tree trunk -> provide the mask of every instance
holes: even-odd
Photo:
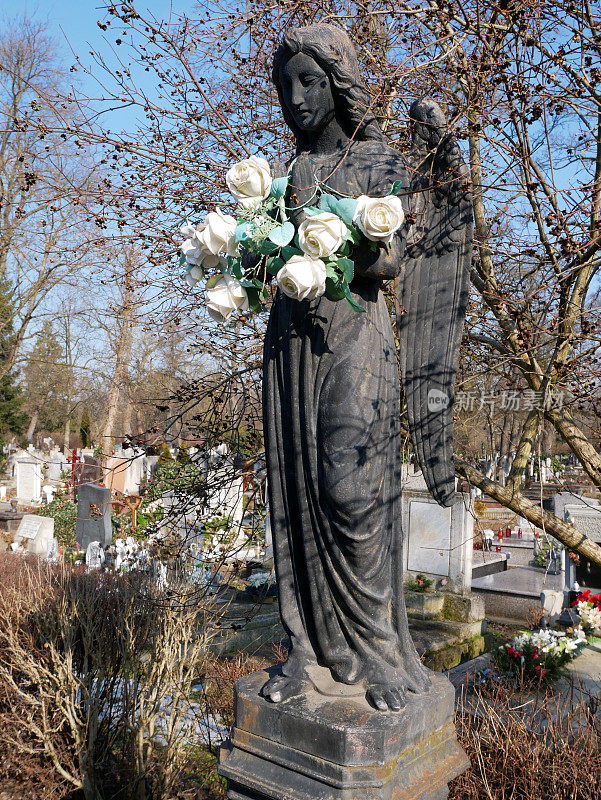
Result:
[[[39,412],[36,410],[33,414],[30,421],[26,435],[29,442],[32,442],[36,427],[39,415]]]
[[[71,424],[70,417],[68,414],[65,422],[64,435],[64,444],[63,448],[65,456],[68,457],[71,455],[70,446],[69,448],[70,442],[70,430]]]
[[[103,454],[108,455],[113,451],[113,440],[119,404],[131,355],[133,324],[133,308],[132,297],[133,291],[132,264],[130,259],[127,255],[124,265],[123,301],[121,307],[121,315],[116,319],[119,330],[115,349],[116,353],[115,368],[111,379],[107,409],[107,414],[101,437],[101,446]]]
[[[565,545],[568,549],[576,552],[601,569],[601,547],[578,530],[571,524],[565,522],[522,495],[516,488],[511,486],[503,487],[487,478],[479,471],[466,462],[456,458],[455,463],[456,472],[496,501],[518,513],[539,528],[543,529]]]

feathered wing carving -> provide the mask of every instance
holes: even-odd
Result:
[[[449,506],[455,487],[453,456],[453,408],[455,379],[468,296],[473,226],[472,207],[467,168],[455,139],[447,130],[446,118],[437,103],[430,99],[421,99],[411,105],[412,145],[409,161],[412,177],[412,209],[417,219],[412,227],[399,283],[400,318],[399,323],[402,381],[408,409],[408,419],[416,457],[429,489],[439,504]]]

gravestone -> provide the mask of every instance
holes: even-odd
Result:
[[[105,560],[104,550],[98,541],[90,541],[86,550],[86,565],[90,571],[100,569]]]
[[[17,497],[19,501],[26,502],[37,502],[41,501],[41,463],[38,459],[25,455],[16,460]]]
[[[124,493],[126,477],[126,471],[129,460],[115,456],[110,456],[105,459],[104,466],[104,484],[113,492],[117,492]]]
[[[59,556],[58,545],[58,540],[54,537],[53,537],[47,541],[46,558],[47,562],[52,562],[57,561]]]
[[[601,544],[601,507],[577,505],[566,505],[564,509],[565,521],[570,522],[581,532],[597,544]],[[580,563],[576,563],[569,557],[565,557],[566,583],[566,590],[572,590],[576,582],[582,588],[589,588],[601,592],[601,570],[582,556],[579,557]]]
[[[572,506],[595,507],[599,506],[599,501],[595,498],[585,498],[577,494],[569,492],[559,492],[552,496],[553,506],[553,513],[562,521],[565,517],[565,510],[566,506]]]
[[[46,557],[48,545],[49,541],[54,538],[54,519],[31,514],[27,514],[22,518],[14,538],[15,543],[21,546],[28,552],[39,556]]]
[[[207,511],[227,517],[234,523],[241,523],[244,512],[244,505],[243,478],[234,473],[233,467],[224,467],[217,469],[213,469],[209,471],[207,479],[207,490],[206,507]]]
[[[102,468],[98,459],[87,453],[85,453],[82,460],[76,466],[74,472],[74,480],[75,486],[79,487],[85,484],[95,484],[102,480],[103,476]]]
[[[171,490],[162,494],[164,513],[164,521],[166,525],[175,529],[183,542],[188,546],[194,546],[202,548],[204,536],[200,529],[197,508],[199,498]]]
[[[419,473],[414,475],[406,475],[402,492],[402,522],[406,537],[404,570],[407,576],[414,577],[421,573],[434,580],[447,579],[446,590],[460,593],[469,593],[471,586],[472,560],[474,535],[473,518],[469,511],[469,505],[464,494],[456,491],[452,506],[444,508],[437,504],[427,489],[423,476]]]
[[[110,489],[93,484],[84,484],[79,487],[77,495],[77,507],[76,540],[81,549],[87,550],[88,545],[93,541],[97,541],[105,548],[111,545],[112,539],[112,533],[110,499]]]

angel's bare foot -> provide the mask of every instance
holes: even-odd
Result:
[[[366,697],[379,711],[400,711],[406,704],[406,695],[408,691],[418,694],[429,688],[430,682],[423,666],[419,661],[416,662],[422,669],[416,669],[414,664],[412,669],[405,669],[397,670],[393,673],[379,672],[376,668],[372,672],[372,677],[368,677]]]
[[[374,683],[369,686],[366,695],[367,699],[380,711],[400,711],[406,704],[405,694],[406,690],[403,685],[391,683]]]
[[[276,703],[305,694],[311,687],[310,681],[297,676],[290,676],[279,674],[270,679],[264,686],[262,690],[263,696],[272,702]]]

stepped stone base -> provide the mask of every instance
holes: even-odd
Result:
[[[470,763],[457,742],[453,723],[454,690],[447,677],[433,673],[431,690],[421,695],[408,694],[406,707],[400,712],[377,713],[367,702],[362,694],[351,697],[325,696],[313,690],[302,696],[276,705],[267,701],[258,694],[273,671],[262,671],[241,679],[236,683],[235,724],[231,737],[221,750],[219,772],[228,779],[228,800],[445,800],[448,795],[447,783],[466,769]]]

